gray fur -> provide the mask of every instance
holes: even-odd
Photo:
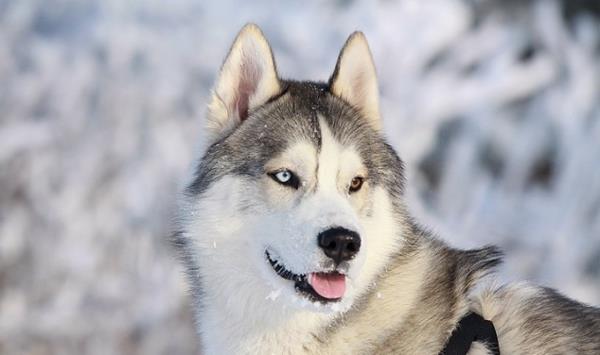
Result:
[[[262,168],[267,160],[280,153],[291,143],[301,137],[313,142],[315,146],[320,147],[321,134],[317,114],[325,118],[336,138],[343,144],[350,142],[358,146],[366,164],[373,184],[386,186],[393,195],[398,198],[402,195],[404,180],[402,162],[387,142],[374,130],[366,122],[359,112],[341,99],[334,96],[329,92],[329,87],[326,83],[310,82],[283,81],[283,92],[255,111],[250,113],[248,118],[233,132],[211,145],[197,167],[194,180],[186,191],[192,195],[199,195],[209,187],[211,183],[228,174],[244,175],[255,177],[264,174]]]
[[[404,227],[403,244],[394,254],[384,272],[379,275],[373,286],[356,301],[351,309],[323,327],[315,329],[308,337],[296,340],[304,352],[318,354],[356,353],[438,354],[460,318],[473,309],[496,324],[502,354],[600,354],[600,310],[569,300],[553,290],[527,286],[483,287],[480,280],[501,262],[501,252],[493,246],[470,251],[451,248],[414,222],[403,203],[404,182],[403,163],[382,135],[370,126],[357,109],[331,93],[327,83],[282,81],[282,91],[268,102],[249,113],[248,118],[234,130],[212,144],[198,164],[193,181],[185,191],[186,199],[199,201],[212,184],[230,174],[254,180],[265,174],[265,163],[301,137],[319,149],[322,131],[318,117],[323,117],[338,142],[356,146],[369,174],[369,182],[375,186],[383,186],[392,199],[397,222]],[[175,246],[180,251],[188,273],[197,308],[202,304],[202,287],[206,287],[198,277],[198,267],[195,246],[186,236],[185,224],[181,223],[180,232],[175,233]],[[423,270],[423,276],[419,280],[419,295],[406,312],[399,314],[397,310],[404,301],[400,297],[407,277],[406,270],[412,268]]]
[[[249,113],[249,117],[235,130],[210,146],[207,152],[200,162],[196,170],[195,178],[186,191],[192,195],[199,195],[209,187],[212,182],[228,174],[244,175],[252,177],[264,174],[263,167],[266,161],[279,153],[288,146],[290,138],[296,139],[302,137],[316,145],[320,146],[320,131],[318,127],[317,112],[321,99],[324,95],[322,84],[308,82],[302,83],[290,81],[283,83],[284,89],[282,93],[254,111]]]

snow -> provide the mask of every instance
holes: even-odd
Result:
[[[101,354],[112,353],[191,354],[198,348],[183,276],[166,242],[176,193],[201,143],[201,121],[208,93],[221,62],[238,29],[249,20],[258,23],[271,41],[280,72],[285,77],[326,80],[333,68],[339,49],[351,31],[362,29],[369,40],[380,77],[385,134],[407,163],[409,202],[413,213],[456,247],[473,247],[488,243],[499,244],[508,254],[501,276],[506,280],[526,279],[560,289],[565,295],[600,305],[600,98],[599,21],[587,12],[565,21],[558,2],[538,0],[519,5],[512,1],[500,8],[486,0],[285,2],[263,0],[203,2],[199,0],[145,1],[96,0],[47,2],[38,0],[0,2],[0,353]]]
[[[266,299],[268,300],[275,301],[281,294],[282,290],[280,289],[275,289],[277,290],[273,290],[267,295]]]

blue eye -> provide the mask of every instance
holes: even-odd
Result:
[[[272,179],[279,183],[279,184],[291,187],[295,189],[299,189],[300,182],[298,178],[294,173],[287,169],[283,169],[275,172],[269,173]]]
[[[292,174],[289,171],[285,170],[283,171],[278,172],[275,174],[275,178],[281,183],[286,183],[292,178]]]

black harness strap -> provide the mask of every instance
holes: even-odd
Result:
[[[469,313],[459,321],[457,327],[451,335],[440,355],[466,355],[474,341],[483,342],[494,355],[500,355],[498,339],[493,323],[487,320],[475,313]]]

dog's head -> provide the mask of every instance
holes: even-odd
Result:
[[[199,278],[213,297],[226,298],[233,295],[248,307],[261,302],[270,302],[294,309],[294,305],[327,311],[345,310],[375,281],[375,277],[401,242],[402,208],[400,201],[403,183],[402,162],[382,137],[376,75],[368,45],[362,32],[351,35],[340,53],[334,72],[328,83],[286,81],[279,79],[270,47],[260,30],[255,25],[246,25],[238,35],[222,67],[208,108],[207,145],[192,182],[187,189],[181,214],[187,255],[192,263],[199,263]]]

